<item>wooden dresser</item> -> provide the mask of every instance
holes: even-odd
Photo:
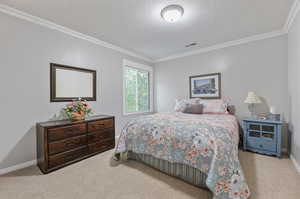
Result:
[[[102,152],[115,148],[115,131],[114,116],[99,115],[87,118],[84,121],[74,122],[67,120],[52,121],[39,123],[37,125],[37,153],[38,165],[43,173],[48,173],[81,160]]]

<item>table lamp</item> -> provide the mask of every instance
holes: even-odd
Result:
[[[259,104],[262,103],[262,102],[259,97],[254,93],[256,92],[251,91],[247,93],[249,94],[248,95],[244,102],[245,103],[250,105],[250,107],[251,117],[255,117],[255,112],[254,107],[255,109],[255,104]]]

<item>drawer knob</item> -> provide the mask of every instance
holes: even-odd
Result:
[[[263,145],[261,144],[258,146],[261,148],[263,148]]]

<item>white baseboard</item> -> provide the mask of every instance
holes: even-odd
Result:
[[[296,168],[296,169],[300,175],[300,166],[292,154],[290,155],[290,159],[291,159],[293,163]]]
[[[11,172],[21,169],[32,166],[37,164],[37,160],[34,160],[26,162],[16,165],[6,168],[0,169],[0,175],[3,175],[8,173]],[[115,136],[116,142],[119,138],[119,136]]]
[[[26,162],[16,165],[6,168],[0,169],[0,175],[3,175],[17,170],[32,166],[37,164],[37,160],[34,160]],[[292,161],[295,167],[299,174],[300,174],[300,166],[292,154],[291,153],[290,158]],[[116,141],[119,137],[120,136],[116,136]]]
[[[7,174],[7,173],[21,169],[35,165],[36,165],[37,161],[38,160],[34,160],[26,162],[16,165],[6,168],[0,169],[0,175]]]

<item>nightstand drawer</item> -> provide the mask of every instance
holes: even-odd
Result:
[[[265,141],[260,139],[248,137],[247,141],[246,142],[247,148],[252,148],[260,150],[268,151],[272,152],[276,152],[277,151],[276,148],[276,140],[272,141]]]

